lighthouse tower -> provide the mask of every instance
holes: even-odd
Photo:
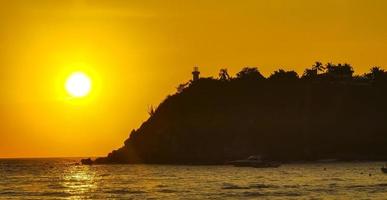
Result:
[[[199,72],[198,67],[194,67],[193,72],[192,73],[193,77],[192,81],[196,81],[199,80],[200,70]]]

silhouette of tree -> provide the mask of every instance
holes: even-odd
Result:
[[[333,72],[336,66],[332,63],[328,62],[326,65],[325,69],[328,71],[325,73]]]
[[[370,69],[370,73],[369,73],[365,75],[369,80],[374,81],[380,81],[387,77],[387,72],[379,67],[375,66]]]
[[[237,79],[244,80],[264,80],[265,78],[259,71],[256,67],[246,67],[241,70],[241,71],[236,74]]]
[[[356,82],[358,83],[362,83],[367,84],[368,83],[370,79],[366,76],[366,74],[364,75],[355,75],[351,78]]]
[[[314,80],[316,79],[318,74],[317,75],[317,70],[313,69],[305,69],[305,70],[302,76],[302,79],[310,80]]]
[[[328,63],[326,66],[327,72],[326,70],[326,75],[332,80],[347,80],[351,79],[354,72],[352,66],[346,63],[345,64],[341,64],[335,65],[331,63]]]
[[[224,69],[220,69],[219,76],[219,80],[223,81],[227,81],[230,80],[230,77],[226,68],[222,68]]]
[[[278,69],[280,70],[274,71],[274,73],[270,75],[269,80],[278,81],[294,81],[299,79],[298,74],[294,71],[286,71],[282,69]]]
[[[322,72],[326,69],[325,68],[321,62],[318,61],[316,62],[315,63],[312,67],[312,70],[315,70],[317,75],[319,71]]]
[[[316,61],[314,65],[309,69],[305,69],[305,70],[301,78],[307,80],[317,80],[318,78],[318,72],[323,72],[325,69],[324,65],[320,62]]]

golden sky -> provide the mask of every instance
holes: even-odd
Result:
[[[257,66],[265,76],[277,68],[294,69],[300,73],[315,61],[330,62],[350,62],[358,73],[365,73],[372,65],[387,66],[387,1],[383,0],[197,0],[137,0],[133,1],[127,0],[0,0],[0,157],[27,157],[90,156],[103,155],[121,146],[131,130],[138,127],[147,117],[147,110],[150,105],[156,105],[168,95],[174,92],[177,85],[190,79],[192,67],[198,65],[204,76],[217,76],[219,68],[228,68],[233,75],[244,66]],[[83,99],[72,99],[67,97],[63,88],[66,77],[74,71],[81,71],[91,76],[93,87],[91,94]]]

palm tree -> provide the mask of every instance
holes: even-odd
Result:
[[[220,69],[219,76],[219,80],[223,81],[227,81],[230,80],[230,77],[226,68],[222,68],[224,69]]]
[[[319,71],[322,72],[326,69],[325,68],[321,62],[317,61],[318,62],[314,62],[316,63],[312,66],[312,70],[316,70],[316,74],[318,74]]]
[[[316,60],[315,65],[314,63],[310,69],[306,69],[303,74],[302,77],[304,79],[311,80],[315,80],[317,79],[318,71],[323,72],[325,69],[324,65],[321,62],[317,61]]]

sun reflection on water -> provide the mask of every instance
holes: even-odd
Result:
[[[66,188],[65,192],[71,195],[68,199],[82,199],[86,196],[88,196],[94,192],[97,188],[96,180],[97,176],[96,177],[96,172],[92,167],[88,166],[74,166],[67,169],[66,169],[63,175],[62,180],[62,185]]]

